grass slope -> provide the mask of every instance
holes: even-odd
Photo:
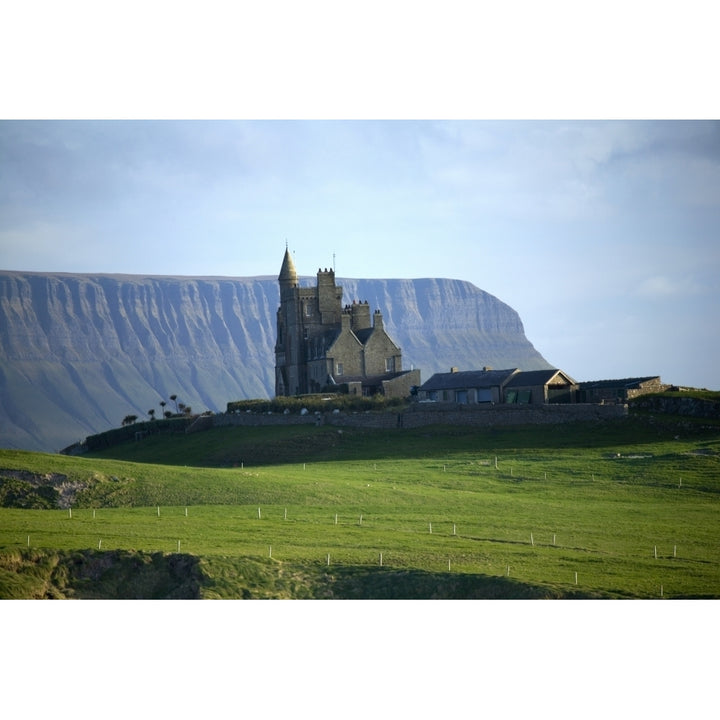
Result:
[[[228,597],[277,598],[674,597],[720,597],[720,430],[708,425],[667,423],[637,418],[622,422],[482,430],[454,427],[377,431],[321,427],[223,428],[186,436],[152,437],[79,458],[1,450],[0,477],[13,474],[13,482],[40,482],[41,476],[52,477],[66,505],[61,509],[0,508],[0,597],[117,597]],[[128,590],[132,567],[146,569],[146,577]],[[151,583],[152,568],[165,579]]]

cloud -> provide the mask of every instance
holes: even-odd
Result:
[[[84,259],[94,258],[102,262],[106,253],[101,243],[94,241],[94,235],[82,227],[56,222],[50,222],[42,220],[32,220],[15,229],[0,229],[0,251],[3,269],[54,271],[65,268]]]
[[[684,294],[684,288],[676,281],[665,276],[652,276],[642,281],[637,288],[637,295],[650,298],[658,298],[674,296]]]
[[[717,288],[716,269],[714,265],[708,270],[686,275],[677,267],[672,274],[662,274],[650,275],[637,284],[635,295],[647,299],[661,299],[674,298],[678,300],[684,299],[695,302],[702,296],[708,299],[715,297],[717,303]]]

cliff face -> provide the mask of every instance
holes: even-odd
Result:
[[[227,400],[270,396],[274,391],[274,349],[279,292],[276,277],[223,278],[154,277],[29,273],[0,271],[0,446],[53,452],[87,436],[119,425],[124,415],[135,414],[144,419],[151,407],[160,416],[162,399],[174,410],[170,394],[196,411],[224,411]],[[471,369],[489,365],[498,368],[542,369],[550,366],[525,337],[520,318],[512,308],[467,282],[443,279],[389,280],[337,279],[344,289],[344,301],[365,300],[383,312],[386,329],[403,351],[403,369],[421,368],[423,380],[452,366]]]

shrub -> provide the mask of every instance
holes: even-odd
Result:
[[[28,509],[47,509],[56,508],[59,497],[58,491],[50,485],[43,485],[35,486],[28,482],[14,478],[0,477],[0,506]]]
[[[405,405],[406,401],[400,398],[386,398],[380,394],[368,397],[344,394],[317,394],[292,397],[281,396],[270,399],[256,399],[227,402],[227,413],[243,413],[247,412],[258,413],[282,413],[287,412],[299,414],[303,408],[312,413],[317,412],[330,412],[336,409],[349,412],[380,411],[399,408]]]

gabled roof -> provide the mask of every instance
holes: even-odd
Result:
[[[324,334],[326,345],[326,353],[330,353],[332,350],[334,345],[341,337],[344,333],[344,331],[340,326],[327,330]],[[360,345],[364,344],[362,340],[358,338],[357,334],[348,328],[347,333]]]
[[[586,389],[601,388],[611,388],[615,387],[630,388],[651,380],[660,380],[660,376],[648,376],[646,377],[608,380],[588,381],[580,382],[579,386]]]
[[[551,382],[557,375],[561,375],[568,380],[569,384],[577,384],[572,378],[558,369],[542,369],[544,370],[524,371],[520,371],[513,376],[507,384],[507,387],[536,386],[543,386]]]
[[[375,329],[374,327],[365,328],[360,330],[353,331],[355,335],[362,344],[366,345],[370,337],[373,333]]]
[[[446,373],[436,373],[419,388],[420,391],[429,391],[474,388],[487,388],[503,386],[513,374],[517,373],[518,369],[508,369],[504,370],[474,371],[466,371]]]

